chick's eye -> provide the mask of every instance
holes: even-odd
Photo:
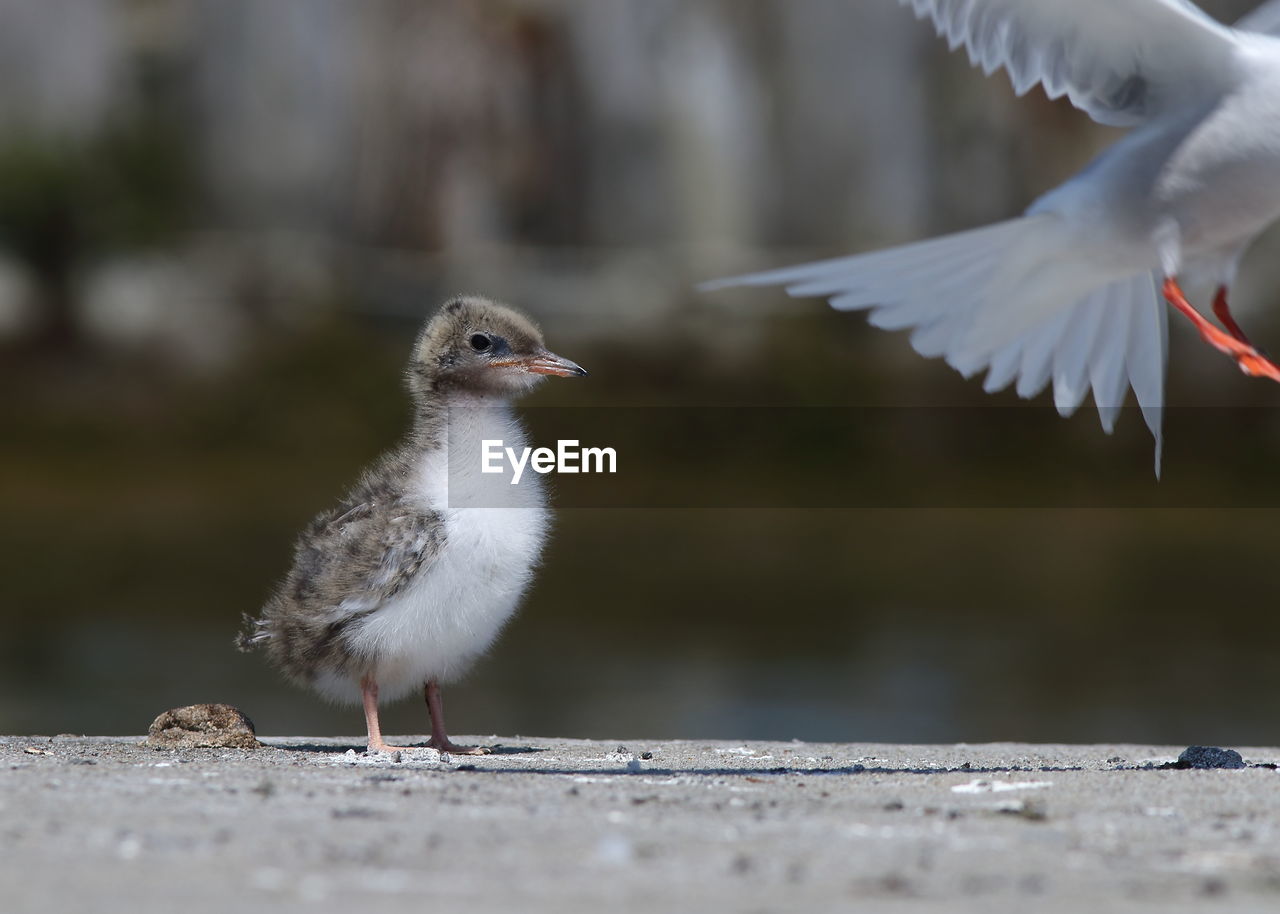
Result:
[[[470,345],[476,352],[484,352],[491,348],[492,344],[490,338],[483,334],[475,334],[470,337]]]

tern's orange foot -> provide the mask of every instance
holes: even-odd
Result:
[[[1255,377],[1269,378],[1280,383],[1280,367],[1265,356],[1252,345],[1237,336],[1226,334],[1210,325],[1199,328],[1204,340],[1233,359],[1244,374]]]
[[[1280,382],[1280,367],[1273,362],[1254,350],[1252,353],[1242,354],[1235,356],[1238,365],[1243,373],[1250,376],[1269,378],[1274,381]]]
[[[1232,358],[1243,373],[1249,376],[1265,378],[1280,382],[1280,367],[1259,352],[1256,348],[1249,344],[1224,334],[1211,335],[1202,331],[1202,337],[1209,343]]]

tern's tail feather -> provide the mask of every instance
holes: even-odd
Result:
[[[1091,389],[1105,430],[1109,433],[1131,385],[1156,442],[1156,469],[1159,474],[1167,342],[1167,312],[1160,300],[1155,274],[1118,275],[1101,273],[1084,260],[1071,257],[1072,244],[1058,218],[1043,213],[897,248],[713,282],[703,288],[745,285],[784,285],[792,296],[825,296],[839,310],[868,310],[871,324],[888,330],[910,329],[913,348],[927,357],[941,357],[967,377],[986,370],[985,389],[991,393],[1015,383],[1019,396],[1033,398],[1052,382],[1055,405],[1064,416],[1075,412]]]

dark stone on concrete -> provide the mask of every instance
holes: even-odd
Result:
[[[150,726],[148,739],[142,745],[155,749],[232,748],[251,749],[261,748],[252,721],[235,707],[224,704],[200,704],[169,710],[160,714]]]
[[[1213,747],[1193,746],[1183,751],[1177,760],[1176,767],[1184,769],[1242,769],[1247,767],[1240,753],[1234,750]]]

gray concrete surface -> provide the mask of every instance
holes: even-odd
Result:
[[[684,741],[587,741],[526,737],[484,739],[497,751],[481,758],[441,758],[427,749],[392,758],[366,758],[355,739],[269,738],[265,749],[155,751],[138,746],[141,739],[64,737],[0,737],[0,910],[7,912],[150,912],[339,911],[359,907],[400,910],[721,912],[866,911],[1280,911],[1280,772],[1268,767],[1207,771],[1159,769],[1184,747],[984,745],[930,746]],[[1280,749],[1240,749],[1254,766],[1280,763]]]

